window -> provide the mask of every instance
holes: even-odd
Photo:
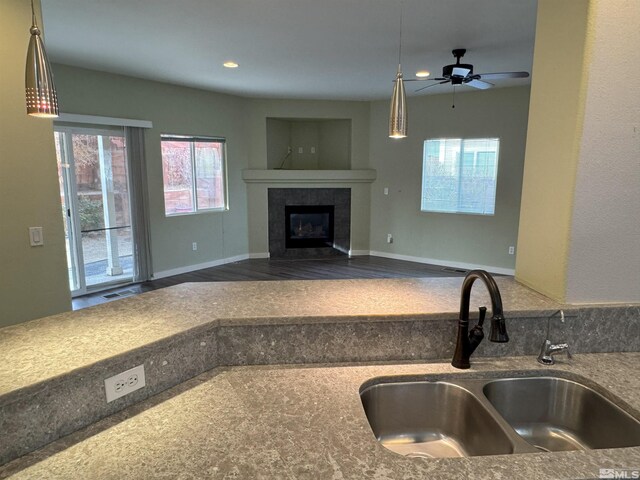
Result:
[[[224,210],[226,206],[226,184],[224,148],[225,144],[225,139],[201,137],[170,135],[161,135],[161,149],[163,172],[165,211],[166,216],[198,213],[207,211]]]
[[[491,138],[488,139],[433,139],[424,141],[422,192],[421,210],[431,212],[456,213],[493,215],[495,208],[499,139]]]

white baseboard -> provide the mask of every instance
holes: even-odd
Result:
[[[389,253],[377,251],[370,251],[368,255],[381,257],[414,262],[419,263],[431,264],[446,267],[459,268],[467,270],[480,269],[488,271],[488,272],[506,275],[514,275],[516,270],[486,265],[475,264],[460,262],[444,261],[440,259],[436,259]]]
[[[349,254],[350,257],[355,256],[366,256],[371,255],[371,252],[368,250],[349,250],[348,254]]]
[[[152,275],[151,279],[158,279],[181,274],[187,273],[198,270],[222,265],[252,258],[266,258],[261,256],[251,256],[254,255],[264,255],[262,254],[243,254],[232,257],[225,258],[199,264],[192,265],[156,272]]]

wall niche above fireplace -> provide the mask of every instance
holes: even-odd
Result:
[[[325,119],[267,118],[266,123],[267,151],[267,168],[278,170],[351,170],[351,119]]]
[[[350,249],[351,199],[351,188],[268,188],[268,217],[269,251],[270,257],[284,257],[303,258],[332,256],[348,254]]]

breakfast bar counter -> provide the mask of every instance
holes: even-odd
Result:
[[[640,466],[640,447],[600,450],[432,459],[403,457],[384,448],[376,440],[368,424],[359,396],[360,385],[373,377],[395,375],[431,379],[441,376],[506,376],[528,372],[534,374],[560,373],[567,376],[577,375],[617,396],[629,412],[638,417],[640,410],[640,376],[640,353],[612,353],[608,354],[582,354],[549,368],[541,367],[532,356],[476,359],[469,371],[452,369],[448,362],[360,365],[294,366],[259,366],[220,368],[209,371],[16,460],[0,468],[0,478],[25,479],[227,479],[462,479],[568,479],[597,478],[602,468],[630,469]]]

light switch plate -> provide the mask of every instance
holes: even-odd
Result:
[[[30,243],[31,246],[43,246],[44,244],[42,227],[29,227],[29,231]]]

